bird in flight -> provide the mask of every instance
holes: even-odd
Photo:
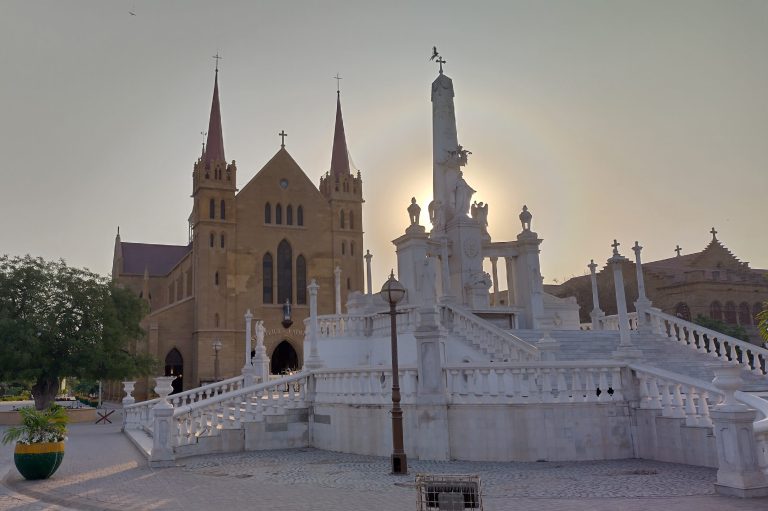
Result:
[[[136,16],[135,12],[129,11],[129,14],[133,16]]]
[[[436,46],[433,46],[433,53],[429,59],[431,61],[432,61],[439,56]]]

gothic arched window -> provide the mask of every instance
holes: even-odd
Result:
[[[210,234],[209,241],[209,243],[210,247],[214,247],[215,241],[215,235],[212,231]]]
[[[278,246],[277,253],[277,275],[278,297],[278,303],[282,304],[287,301],[292,303],[292,286],[293,282],[292,267],[293,263],[292,258],[292,249],[290,245],[286,240],[282,240]]]
[[[346,241],[342,241],[341,244],[341,254],[344,255],[346,254]]]
[[[222,220],[226,219],[226,205],[225,200],[222,199],[220,205],[220,217]]]
[[[263,258],[262,268],[263,288],[263,303],[268,304],[273,303],[273,259],[270,253],[266,253]]]
[[[293,209],[291,205],[288,205],[286,209],[286,224],[289,225],[293,225]]]
[[[221,248],[225,248],[225,235],[222,233],[220,236],[220,244]]]
[[[722,307],[720,301],[713,301],[710,306],[710,318],[714,320],[721,321],[723,320],[722,313]]]
[[[724,322],[731,324],[737,324],[737,316],[735,303],[731,301],[727,301],[725,305],[724,310]]]
[[[297,225],[302,226],[304,225],[303,210],[303,208],[300,204],[297,209]]]
[[[756,326],[758,323],[757,316],[763,309],[763,304],[759,302],[755,302],[753,306],[753,310],[752,317]]]
[[[354,229],[354,215],[353,211],[350,210],[349,213],[349,227],[350,229]]]
[[[269,225],[272,221],[271,216],[272,208],[271,210],[271,205],[269,202],[265,204],[264,215],[264,222]]]
[[[351,241],[350,244],[350,255],[353,256],[355,255],[355,245],[354,241]]]
[[[749,304],[747,302],[743,302],[739,305],[738,316],[738,320],[740,325],[751,325],[752,321]]]
[[[343,210],[341,210],[340,213],[340,228],[345,228],[345,214]]]
[[[209,218],[211,219],[215,219],[215,207],[216,209],[215,199],[211,198],[209,202]]]
[[[214,276],[214,285],[217,286],[219,285],[219,272],[217,271]]]
[[[281,224],[282,222],[282,206],[279,204],[277,204],[275,210],[275,223],[277,224]]]
[[[220,325],[220,317],[218,313],[215,313],[214,316],[214,325],[217,329]]]
[[[296,276],[297,298],[297,304],[306,304],[307,283],[306,278],[306,262],[303,255],[299,255],[296,260]]]

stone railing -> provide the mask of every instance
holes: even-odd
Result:
[[[244,422],[256,422],[263,419],[264,415],[275,415],[288,408],[299,408],[305,406],[306,383],[309,373],[304,372],[276,380],[243,388],[175,408],[173,414],[174,427],[171,432],[172,436],[171,441],[173,446],[196,444],[199,437],[218,435],[222,429],[239,429]]]
[[[708,354],[721,361],[739,365],[743,368],[759,375],[765,375],[768,370],[768,350],[763,348],[709,329],[682,319],[663,313],[658,309],[652,308],[646,313],[653,332],[702,353]]]
[[[719,402],[724,394],[712,384],[667,371],[639,364],[631,364],[630,368],[634,372],[639,384],[639,407],[643,409],[654,409],[663,411],[661,416],[685,419],[686,425],[711,427],[710,408]]]
[[[390,318],[388,313],[382,312],[366,315],[328,315],[318,316],[318,338],[363,337],[390,335]],[[412,332],[417,325],[418,317],[417,308],[412,306],[404,306],[397,309],[398,314],[397,327],[398,333]],[[310,332],[310,318],[306,318],[305,323],[305,331]]]
[[[504,404],[624,401],[621,370],[626,364],[610,361],[590,361],[588,362],[544,362],[509,364],[498,364],[479,366],[467,364],[448,366],[444,369],[449,399],[452,404]]]
[[[619,319],[618,315],[604,316],[600,321],[602,330],[619,330]],[[628,313],[628,315],[630,330],[638,330],[638,317],[637,312]],[[591,330],[591,322],[589,328],[584,328],[584,324],[582,324],[582,330]]]
[[[491,356],[496,361],[533,361],[540,359],[540,352],[536,346],[508,332],[497,327],[491,323],[455,305],[441,304],[439,308],[442,325],[447,329],[463,337],[476,348]]]
[[[315,384],[314,402],[319,403],[360,404],[391,404],[392,369],[383,368],[365,368],[334,370],[317,370],[312,373]],[[417,390],[417,373],[416,368],[402,367],[398,370],[402,404],[409,404],[414,401]]]
[[[175,407],[197,402],[242,388],[243,384],[243,376],[239,375],[222,381],[212,383],[186,391],[168,396],[167,401]],[[160,401],[160,397],[151,400],[139,402],[124,406],[123,421],[123,429],[128,428],[137,429],[151,427],[152,421],[151,408]]]

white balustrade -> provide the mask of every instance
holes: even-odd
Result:
[[[365,368],[337,370],[319,370],[312,373],[315,384],[315,403],[353,404],[391,404],[392,372],[390,368]],[[414,402],[417,390],[417,369],[408,367],[399,367],[402,404],[410,404]]]
[[[208,399],[212,397],[237,390],[243,387],[243,376],[240,375],[235,377],[206,385],[193,389],[179,393],[167,396],[167,401],[176,408],[180,406]],[[150,400],[136,403],[124,406],[123,423],[123,428],[134,429],[151,428],[152,422],[151,408],[161,400],[157,398]]]
[[[604,316],[600,320],[603,330],[619,330],[619,319],[618,315],[612,315],[610,316]],[[638,329],[638,319],[637,312],[628,313],[628,317],[630,328],[633,331]],[[591,324],[588,323],[580,325],[582,330],[591,330]],[[590,328],[585,328],[588,324]]]
[[[174,439],[174,446],[195,444],[199,437],[218,435],[222,429],[236,429],[242,427],[243,422],[253,422],[262,420],[265,415],[273,415],[281,413],[286,409],[305,407],[305,398],[306,384],[309,373],[304,372],[276,380],[220,394],[205,400],[195,402],[175,408],[173,416],[175,424]]]
[[[491,323],[478,317],[472,313],[454,305],[440,304],[441,320],[445,327],[451,329],[455,333],[462,336],[475,347],[491,356],[497,361],[531,361],[540,359],[540,353],[537,347],[510,333],[497,327]]]
[[[466,364],[445,367],[446,386],[450,402],[454,404],[503,404],[623,401],[623,385],[621,379],[622,363],[607,361],[596,364],[592,362],[550,362],[506,363],[481,366]]]
[[[647,313],[652,328],[655,333],[675,342],[702,353],[708,354],[721,361],[739,365],[744,369],[759,375],[765,375],[768,369],[768,350],[763,348],[709,329],[674,316],[663,313],[659,309],[651,308]]]

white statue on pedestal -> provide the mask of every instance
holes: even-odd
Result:
[[[459,172],[459,178],[456,185],[455,192],[455,213],[458,215],[467,216],[470,209],[470,203],[472,195],[476,192],[471,188],[463,178],[463,172]]]

